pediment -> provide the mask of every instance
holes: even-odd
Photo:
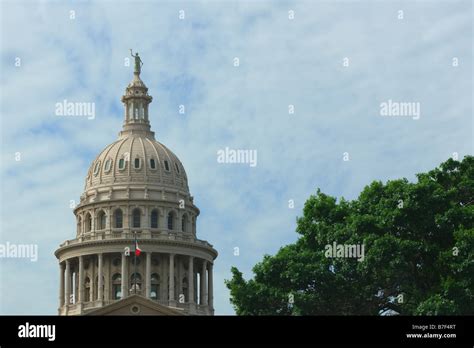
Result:
[[[126,298],[89,312],[84,315],[118,316],[123,315],[156,315],[154,316],[163,315],[185,315],[184,311],[179,308],[171,308],[163,305],[139,295],[133,295]]]

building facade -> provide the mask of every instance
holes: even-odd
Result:
[[[146,313],[170,315],[175,314],[210,315],[214,314],[213,301],[213,264],[218,252],[207,242],[197,238],[196,223],[200,211],[195,204],[189,190],[186,172],[181,162],[173,152],[156,140],[150,126],[148,108],[152,98],[140,77],[141,68],[136,54],[134,75],[122,98],[124,106],[124,124],[117,140],[105,148],[92,163],[87,174],[84,191],[74,211],[77,227],[76,238],[63,242],[54,254],[58,258],[60,274],[59,315],[104,314],[108,312],[106,307],[121,308],[119,302],[129,305],[131,315],[143,313],[140,309],[148,302]],[[140,256],[135,256],[135,240],[141,251]]]

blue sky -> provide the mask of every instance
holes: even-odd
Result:
[[[123,111],[120,98],[132,76],[132,68],[123,65],[131,47],[140,53],[144,63],[142,77],[154,99],[150,109],[151,124],[158,140],[177,153],[187,171],[190,189],[201,212],[198,222],[198,236],[212,243],[219,252],[214,274],[216,314],[234,314],[223,279],[229,279],[233,264],[250,277],[253,264],[296,239],[295,226],[305,200],[319,188],[328,194],[353,200],[370,181],[405,177],[413,181],[416,173],[431,169],[457,152],[460,158],[473,153],[472,84],[473,11],[471,1],[256,1],[99,1],[93,2],[1,1],[1,73],[0,78],[1,124],[1,160],[0,242],[39,244],[39,260],[35,263],[21,259],[0,259],[0,314],[56,314],[58,302],[58,267],[53,252],[61,242],[75,236],[75,220],[68,202],[79,199],[90,163],[105,146],[115,140],[121,128]],[[226,147],[258,150],[258,166],[218,164],[215,152]],[[96,119],[60,117],[54,115],[56,103],[64,100],[96,103]],[[421,103],[421,118],[380,116],[380,103],[389,100]],[[187,107],[184,115],[178,113],[180,103]],[[287,113],[290,104],[295,106],[295,114]],[[233,66],[235,56],[240,59],[240,67]],[[350,160],[343,162],[343,153],[348,151]],[[287,207],[290,199],[295,201],[294,210]],[[185,20],[178,19],[179,11],[184,10]],[[15,152],[21,152],[21,161],[15,161]],[[240,247],[240,256],[234,256],[234,247]],[[21,58],[21,66],[15,67],[15,58]],[[349,58],[349,66],[343,66],[344,57]],[[289,11],[294,10],[294,19],[288,19]],[[70,19],[70,10],[75,11],[75,19]],[[453,68],[453,57],[460,63]]]

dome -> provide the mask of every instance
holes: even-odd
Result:
[[[181,162],[175,154],[164,145],[155,139],[154,133],[151,129],[148,112],[148,106],[153,98],[148,93],[148,88],[141,79],[138,68],[135,72],[132,80],[128,85],[121,99],[124,105],[124,121],[123,128],[119,135],[119,139],[103,149],[92,163],[87,173],[85,185],[85,191],[83,197],[94,196],[106,191],[120,191],[126,185],[128,189],[144,189],[156,192],[160,190],[177,192],[189,197],[189,189],[185,170]],[[103,196],[111,199],[113,195]],[[81,200],[81,204],[88,201]],[[115,197],[120,198],[120,193]]]
[[[125,183],[130,184],[144,184],[150,187],[155,186],[173,188],[180,191],[189,192],[186,172],[181,162],[176,155],[163,144],[155,140],[152,135],[132,134],[126,134],[116,141],[106,147],[96,158],[92,163],[88,171],[85,186],[85,190],[98,189],[106,186],[121,185]]]

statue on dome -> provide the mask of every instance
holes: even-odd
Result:
[[[135,66],[134,73],[140,74],[141,72],[141,68],[143,65],[143,63],[138,53],[138,51],[134,56],[132,49],[130,49],[131,55],[135,60]]]

